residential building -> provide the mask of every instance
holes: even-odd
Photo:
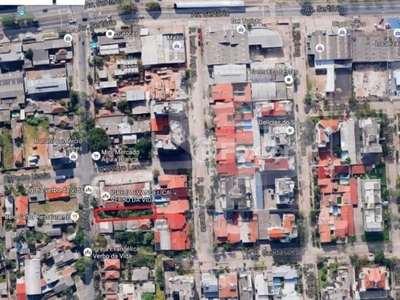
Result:
[[[2,74],[0,73],[0,104],[7,104],[8,107],[12,109],[18,109],[25,103],[24,84],[23,72],[11,72]]]
[[[239,277],[238,281],[239,287],[239,291],[240,299],[243,300],[253,300],[254,298],[254,293],[252,276],[251,272],[240,272],[238,276]]]
[[[365,232],[383,232],[384,228],[383,209],[381,195],[381,181],[378,179],[373,179],[369,180],[361,180],[361,199],[362,207],[364,222],[364,228]]]
[[[342,121],[340,131],[340,138],[342,154],[341,155],[342,160],[349,158],[351,164],[355,164],[357,161],[356,139],[355,132],[355,119],[351,118],[344,121]]]
[[[321,207],[319,216],[318,221],[318,225],[321,243],[340,242],[344,242],[347,236],[355,236],[354,217],[354,211],[352,205],[338,205],[338,200],[342,201],[340,197],[334,198],[335,195],[328,195],[323,197],[321,201]]]
[[[335,120],[331,119],[332,120],[322,120],[317,123],[315,127],[316,131],[317,131],[316,136],[316,141],[318,145],[318,148],[325,148],[330,142],[333,134],[339,131],[340,130],[340,126],[341,124],[339,120]]]
[[[302,298],[297,294],[296,289],[296,285],[298,282],[299,276],[297,270],[296,270],[290,266],[281,266],[277,267],[273,266],[272,268],[274,288],[274,295],[278,296],[283,300],[301,300]],[[280,282],[280,284],[277,283]]]
[[[228,299],[230,300],[237,299],[239,294],[238,291],[237,274],[235,273],[230,273],[228,274],[221,274],[219,277],[219,299]]]
[[[375,118],[369,118],[367,119],[363,119],[359,120],[359,126],[362,131],[362,140],[363,146],[361,149],[361,155],[374,154],[382,154],[382,147],[379,142],[380,142],[380,123],[379,119]]]
[[[346,266],[339,266],[336,273],[333,276],[333,281],[332,285],[322,290],[321,295],[322,293],[322,299],[327,300],[352,300],[352,287],[354,283],[354,271],[352,267]]]
[[[384,266],[376,266],[374,267],[362,267],[359,276],[358,285],[358,289],[356,293],[361,300],[368,299],[381,300],[388,299],[389,295],[390,288],[389,279],[389,270]]]
[[[268,272],[268,273],[264,271],[264,272],[260,273],[256,273],[254,277],[255,287],[255,299],[258,300],[265,300],[274,295],[274,288],[272,280],[272,272]]]
[[[195,284],[194,277],[188,276],[176,276],[168,279],[167,287],[166,288],[167,292],[166,297],[167,300],[171,299],[190,300],[194,300],[195,298]]]
[[[268,230],[268,239],[273,240],[280,240],[280,242],[285,243],[291,242],[291,240],[297,238],[298,236],[298,231],[296,223],[296,216],[293,214],[284,214],[282,218],[282,226],[274,226],[268,227],[267,232]]]
[[[218,281],[217,277],[213,274],[208,273],[205,273],[201,274],[201,283],[203,295],[206,298],[217,299],[219,296],[219,288]]]
[[[294,201],[294,194],[295,182],[293,181],[289,178],[276,178],[275,181],[275,192],[276,204],[279,205],[283,205],[292,204]]]

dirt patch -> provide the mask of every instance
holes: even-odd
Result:
[[[4,128],[1,131],[2,135],[0,139],[1,139],[2,145],[2,165],[7,169],[11,169],[15,167],[14,164],[14,156],[13,143],[12,139],[11,130]]]
[[[47,201],[42,204],[43,203],[30,203],[30,213],[32,214],[36,213],[37,214],[43,214],[50,213],[65,212],[74,211],[78,209],[77,200],[76,198],[73,198],[68,201]]]
[[[49,166],[49,161],[47,149],[47,144],[35,143],[35,139],[42,140],[49,139],[49,135],[46,123],[41,123],[37,126],[33,126],[26,123],[24,123],[23,128],[23,133],[24,149],[25,157],[34,156],[39,156],[39,166]]]
[[[353,83],[355,87],[355,94],[356,98],[361,99],[372,97],[382,98],[387,96],[387,86],[388,86],[386,70],[378,65],[370,67],[360,65],[356,67],[355,71],[353,71]]]

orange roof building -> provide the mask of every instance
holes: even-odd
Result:
[[[360,279],[359,287],[360,292],[364,292],[370,290],[390,290],[389,281],[389,273],[385,266],[378,267],[365,267],[361,268],[361,273],[359,277]]]
[[[267,229],[268,235],[270,240],[279,240],[284,243],[287,243],[294,239],[298,237],[298,232],[296,222],[296,216],[293,214],[284,214],[282,218],[282,226],[274,226]]]
[[[241,84],[237,83],[236,84],[226,83],[221,83],[219,84],[215,84],[212,88],[212,96],[214,101],[235,102],[239,103],[251,101],[251,88],[250,83],[245,83]]]
[[[170,201],[168,205],[160,207],[161,206],[157,206],[157,214],[183,214],[187,211],[189,210],[189,201],[187,200],[179,200],[175,201]]]
[[[330,140],[331,135],[336,132],[340,129],[340,120],[330,119],[332,120],[321,120],[321,121],[317,123],[316,128],[317,132],[316,136],[316,140],[318,144],[318,147],[322,148],[326,147]]]
[[[107,270],[119,270],[120,268],[120,260],[118,259],[105,259],[104,264],[104,269]]]
[[[68,183],[62,183],[58,184],[54,184],[47,186],[45,190],[46,192],[46,196],[48,200],[61,200],[66,199],[70,197],[70,184]]]
[[[115,280],[120,278],[120,272],[116,270],[109,270],[111,271],[106,271],[105,274],[105,279],[108,280]]]
[[[237,131],[235,136],[237,145],[253,145],[254,141],[253,136],[253,132],[251,131],[241,131],[239,132]]]
[[[24,216],[28,214],[28,197],[26,196],[17,196],[19,197],[15,197],[15,215],[20,216]],[[19,226],[26,226],[27,222],[26,218],[24,217],[18,217],[16,221],[16,225]]]
[[[158,178],[158,180],[160,187],[169,189],[182,188],[186,188],[187,186],[187,176],[185,175],[160,175]]]
[[[169,121],[168,117],[161,117],[159,118],[152,118],[150,121],[151,131],[154,132],[162,132],[169,131]]]
[[[224,215],[220,215],[214,218],[214,232],[216,239],[217,244],[222,244],[226,242],[228,242],[231,244],[239,243],[241,241],[240,234],[240,229],[238,225],[230,224],[229,225]]]
[[[224,274],[219,276],[218,284],[219,286],[219,299],[237,299],[238,297],[237,278],[237,274],[235,273],[231,273],[229,274]]]
[[[17,279],[16,290],[16,292],[17,300],[27,300],[26,289],[24,280],[21,278],[19,279]]]

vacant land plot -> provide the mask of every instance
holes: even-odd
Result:
[[[23,135],[24,149],[25,157],[34,156],[39,155],[39,166],[46,166],[48,163],[48,159],[47,144],[39,144],[35,143],[35,139],[48,139],[49,137],[48,128],[48,124],[43,121],[39,125],[35,126],[24,123],[23,128]]]
[[[0,139],[2,143],[2,163],[3,167],[7,169],[11,169],[14,168],[14,158],[13,143],[12,139],[11,130],[7,129],[8,128],[4,128],[1,130],[2,134],[0,138]]]
[[[353,84],[355,88],[355,94],[356,98],[361,99],[365,99],[371,97],[382,98],[387,96],[387,89],[388,85],[387,78],[387,74],[386,70],[378,65],[374,67],[357,66],[353,74]]]
[[[30,213],[32,214],[36,213],[37,214],[44,214],[48,213],[65,212],[74,211],[78,209],[77,201],[76,198],[73,198],[68,201],[47,201],[43,204],[39,203],[31,203],[30,206]]]

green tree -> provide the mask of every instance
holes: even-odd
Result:
[[[78,259],[75,265],[76,270],[78,275],[81,276],[86,275],[88,271],[92,269],[93,265],[93,260],[87,257],[82,257]]]
[[[130,113],[129,104],[127,101],[123,100],[119,102],[118,101],[117,107],[121,112],[126,113]]]
[[[156,282],[159,286],[161,290],[164,290],[164,273],[162,268],[160,267],[159,266],[156,270],[155,280]]]
[[[14,270],[16,267],[16,265],[15,261],[10,259],[6,259],[5,261],[5,265],[7,270]]]
[[[105,104],[104,102],[104,107],[108,110],[113,110],[114,105],[112,101],[108,100],[108,102],[107,100]]]
[[[103,236],[98,236],[96,239],[96,243],[99,247],[104,248],[106,248],[108,243],[107,244],[107,239]]]
[[[147,1],[145,5],[146,11],[160,11],[161,9],[161,7],[159,3],[154,1],[149,1],[148,3]]]
[[[108,149],[108,148],[110,144],[107,134],[102,128],[97,128],[95,127],[90,130],[88,134],[88,141],[89,147],[91,152],[94,152]]]
[[[79,94],[77,92],[73,91],[71,91],[69,96],[70,98],[70,102],[69,100],[68,106],[69,110],[74,111],[76,110],[79,103]]]
[[[83,248],[85,245],[88,238],[86,231],[82,230],[84,229],[80,227],[78,230],[74,240],[75,245],[79,248]]]
[[[93,61],[95,66],[97,67],[101,67],[104,66],[104,59],[102,57],[96,56],[95,56]]]
[[[155,300],[155,295],[153,293],[147,292],[145,292],[141,294],[141,300]]]
[[[154,178],[156,178],[160,176],[160,171],[158,169],[154,169],[152,172]]]
[[[44,219],[43,218],[39,218],[37,221],[37,223],[38,227],[42,227],[44,224]]]
[[[92,118],[88,118],[85,122],[85,127],[87,128],[84,128],[88,131],[89,131],[94,128],[95,128],[95,120]]]
[[[2,18],[2,24],[4,27],[8,27],[8,28],[16,26],[15,25],[16,20],[15,16],[9,15],[4,15]]]
[[[137,6],[130,0],[125,0],[119,5],[118,9],[120,13],[125,14],[129,13],[136,12],[138,11]]]
[[[93,83],[93,78],[90,73],[87,75],[87,80],[89,85],[92,85]]]
[[[136,150],[140,151],[139,152],[139,159],[140,161],[151,160],[152,156],[152,147],[151,140],[146,138],[141,137],[137,142],[135,146]]]
[[[30,47],[25,53],[25,57],[28,59],[32,61],[33,57],[33,51]]]
[[[375,263],[380,265],[384,264],[385,260],[385,255],[383,251],[379,250],[374,252],[374,257]]]

